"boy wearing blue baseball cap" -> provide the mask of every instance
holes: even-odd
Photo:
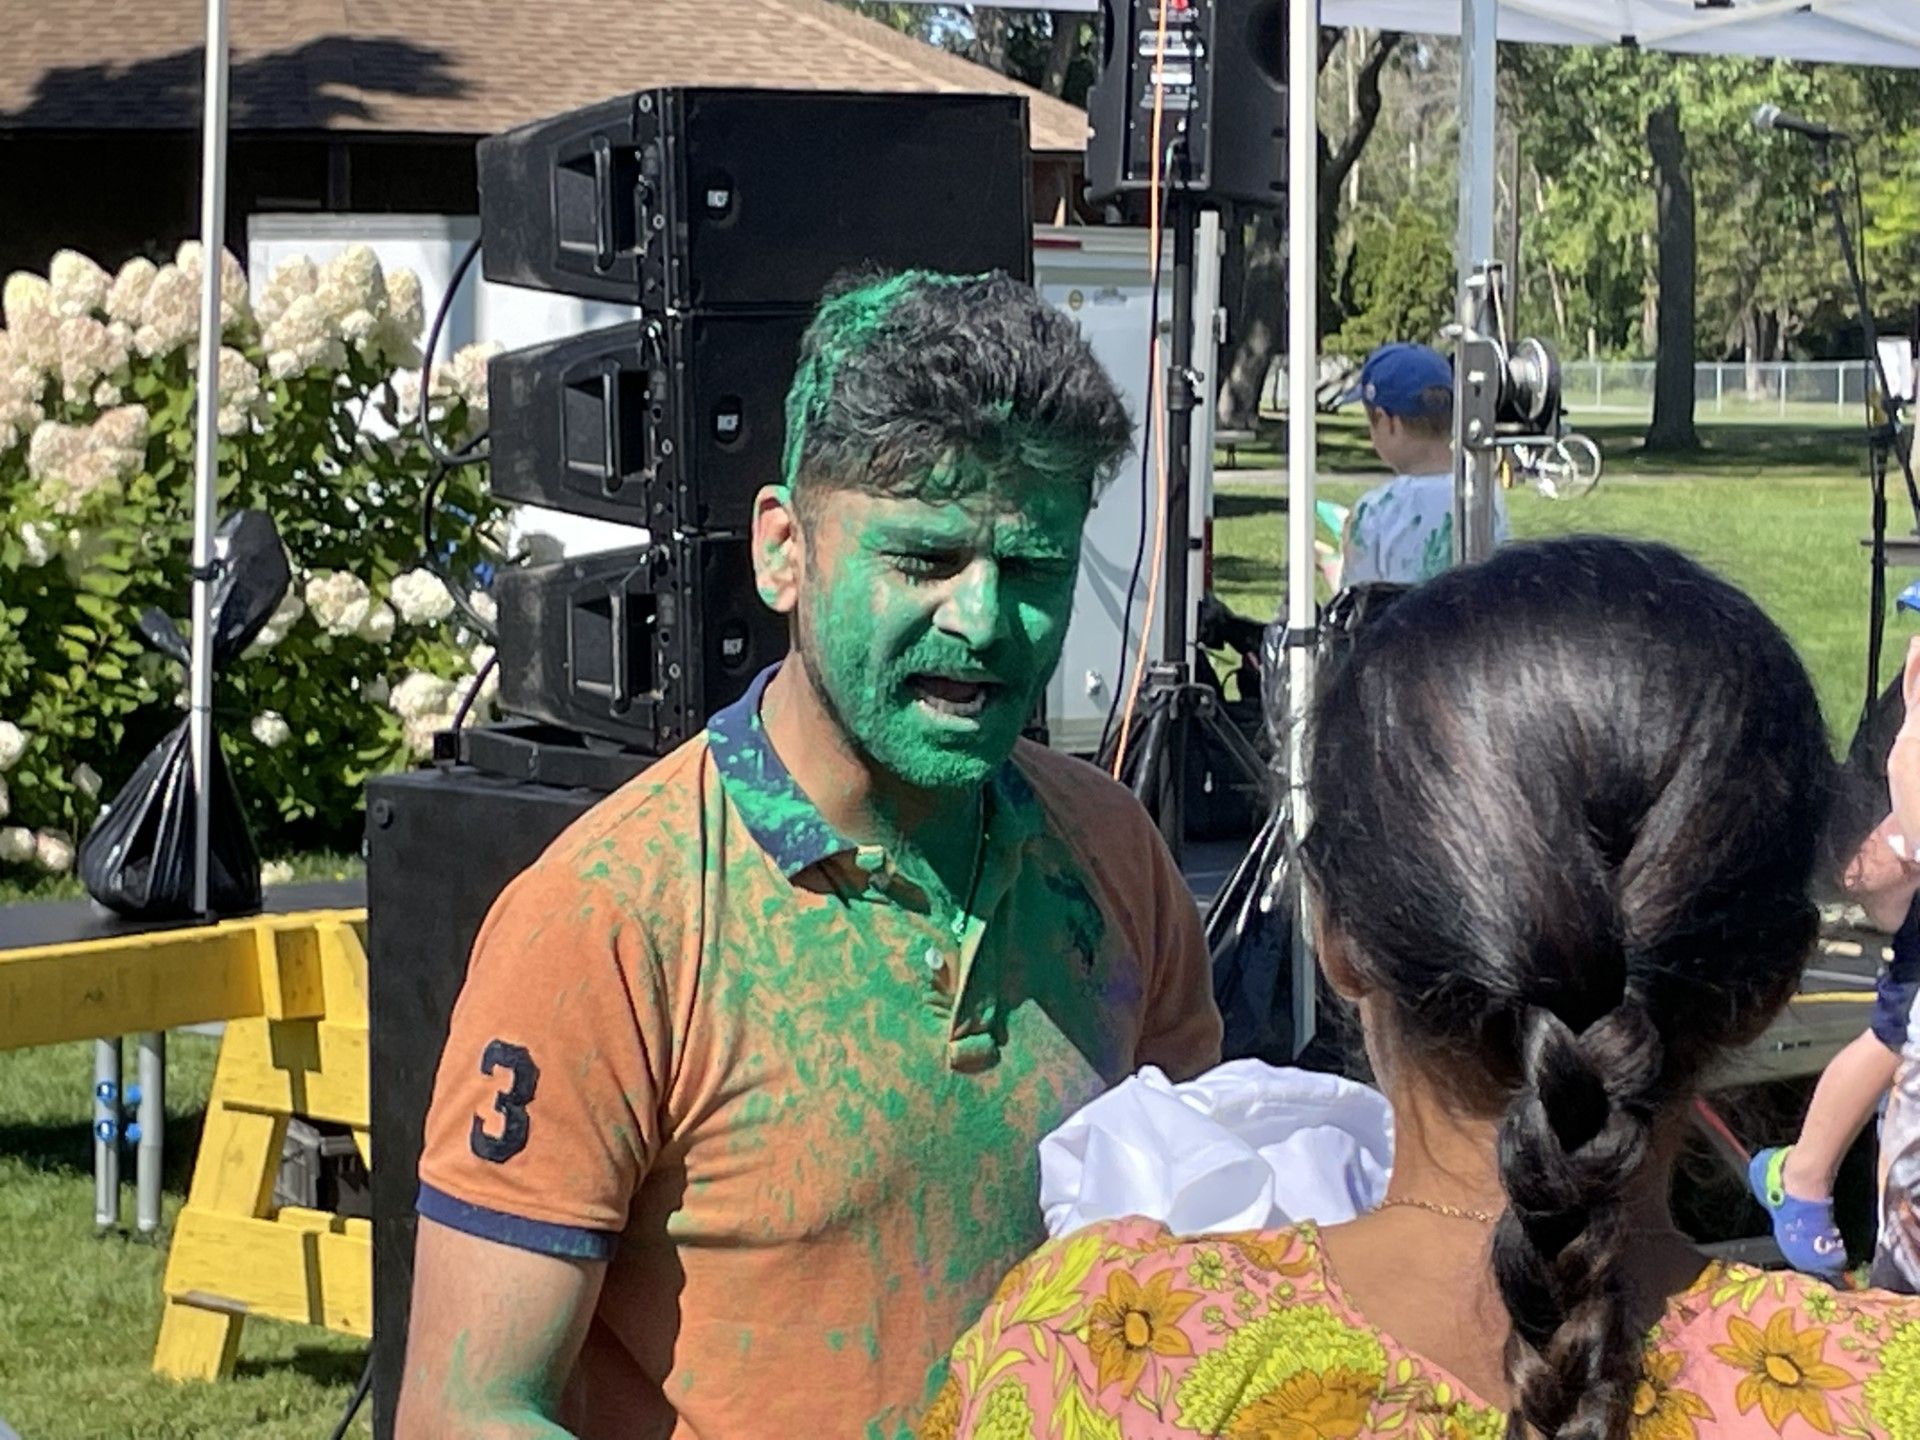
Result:
[[[1357,387],[1342,399],[1363,401],[1374,451],[1396,473],[1393,479],[1367,492],[1354,506],[1344,536],[1342,585],[1381,581],[1411,585],[1437,575],[1453,562],[1452,526],[1454,486],[1452,441],[1453,375],[1447,359],[1427,345],[1401,342],[1381,346],[1366,359]],[[1502,545],[1509,537],[1508,519],[1502,498],[1495,493],[1494,542]]]

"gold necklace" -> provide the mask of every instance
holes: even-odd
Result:
[[[1409,1197],[1385,1199],[1376,1207],[1376,1211],[1396,1207],[1415,1208],[1447,1218],[1464,1220],[1486,1225],[1497,1223],[1498,1215],[1445,1203]]]

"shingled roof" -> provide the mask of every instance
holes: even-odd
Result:
[[[883,91],[1012,92],[1029,98],[1034,150],[1077,153],[1086,145],[1086,116],[1078,108],[822,0],[301,0],[245,0],[230,11],[232,126],[237,130],[486,134],[626,91],[673,83]],[[203,0],[56,0],[12,7],[0,53],[0,130],[188,129],[199,126]]]

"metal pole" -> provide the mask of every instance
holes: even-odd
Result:
[[[1287,626],[1292,644],[1288,647],[1287,785],[1293,840],[1305,835],[1311,819],[1305,781],[1305,725],[1312,681],[1312,650],[1308,643],[1317,623],[1314,541],[1317,425],[1317,71],[1319,0],[1301,0],[1290,7],[1288,102],[1287,262],[1288,270],[1288,509]],[[1311,942],[1310,899],[1301,883],[1294,929],[1292,1016],[1295,1054],[1313,1038],[1316,1026],[1317,974]]]
[[[139,1036],[137,1063],[139,1089],[136,1128],[129,1127],[128,1137],[136,1143],[136,1230],[141,1235],[155,1234],[160,1223],[165,1115],[164,1111],[166,1036],[165,1032],[145,1032]]]
[[[1155,815],[1164,840],[1177,862],[1184,850],[1185,758],[1190,730],[1183,689],[1190,679],[1189,585],[1193,387],[1191,381],[1193,350],[1193,294],[1196,213],[1183,192],[1175,188],[1170,197],[1173,235],[1172,326],[1166,393],[1169,458],[1165,499],[1168,542],[1163,560],[1162,583],[1166,596],[1162,633],[1161,661],[1175,688],[1164,751],[1156,741],[1149,750],[1162,763]]]
[[[1494,239],[1495,126],[1497,73],[1497,0],[1461,0],[1461,76],[1459,156],[1459,213],[1457,237],[1458,319],[1467,330],[1478,329],[1478,316],[1488,297],[1476,283],[1482,265],[1492,260]],[[1490,453],[1458,449],[1455,456],[1455,558],[1472,562],[1490,554],[1493,529],[1493,469]],[[1456,435],[1463,434],[1464,378],[1456,374]]]
[[[96,1184],[96,1228],[102,1230],[118,1229],[121,1216],[120,1146],[122,1138],[121,1041],[117,1038],[95,1040],[94,1091],[94,1165]]]
[[[192,562],[190,700],[190,747],[194,781],[194,910],[204,916],[208,909],[209,805],[212,736],[212,565],[216,489],[218,376],[221,335],[221,284],[223,276],[228,88],[227,0],[207,0],[205,29],[201,232],[203,264],[197,372],[196,453]],[[158,1229],[165,1106],[165,1034],[151,1031],[138,1037],[141,1083],[136,1210],[138,1231],[148,1234]]]

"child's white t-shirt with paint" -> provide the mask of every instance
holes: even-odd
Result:
[[[1367,492],[1354,506],[1347,524],[1341,585],[1377,582],[1415,584],[1435,576],[1452,566],[1454,475],[1446,473],[1397,477]],[[1503,545],[1511,538],[1503,496],[1494,494],[1494,544]]]

